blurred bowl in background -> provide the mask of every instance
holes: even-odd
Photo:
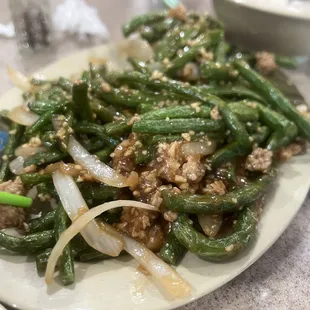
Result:
[[[233,43],[244,46],[245,48],[253,50],[267,50],[284,55],[310,56],[310,42],[309,38],[310,30],[310,1],[274,0],[214,0],[213,5],[218,17],[225,24],[227,31],[227,38]]]

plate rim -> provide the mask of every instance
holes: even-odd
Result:
[[[226,1],[242,7],[262,12],[292,19],[297,20],[301,20],[306,22],[310,22],[310,12],[306,14],[299,14],[302,12],[293,10],[288,10],[288,9],[284,11],[273,7],[269,8],[267,8],[257,2],[253,3],[248,3],[238,0],[224,0]]]
[[[202,292],[198,294],[194,294],[190,299],[180,299],[172,303],[174,304],[170,306],[168,305],[161,308],[164,309],[171,310],[191,303],[213,292],[229,282],[236,277],[242,273],[252,265],[263,255],[267,252],[270,248],[280,237],[292,222],[303,205],[306,198],[309,192],[310,186],[309,182],[307,189],[304,194],[301,198],[301,203],[296,207],[289,220],[276,235],[273,241],[268,243],[268,246],[263,249],[259,255],[249,259],[238,271],[231,274],[227,279],[224,284],[219,284],[211,289],[213,290],[208,290],[208,293]],[[108,43],[84,49],[65,55],[59,59],[54,61],[38,70],[35,72],[47,71],[52,70],[52,68],[61,62],[65,61],[74,57],[83,57],[90,53],[104,48],[108,46],[118,45],[118,44],[128,40],[114,41],[108,42]],[[16,306],[13,301],[7,300],[0,290],[0,304],[2,303],[5,305],[17,310],[36,310],[32,307],[27,305],[20,305]],[[17,89],[17,87],[12,87],[0,94],[0,100],[2,97],[9,96],[11,92]],[[233,0],[228,0],[233,2]]]

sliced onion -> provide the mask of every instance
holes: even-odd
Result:
[[[14,85],[24,91],[30,91],[31,89],[31,85],[29,79],[19,71],[12,68],[13,67],[8,66],[7,68],[8,74],[10,78]]]
[[[111,226],[105,223],[102,227],[102,231],[119,238],[125,243],[125,250],[135,258],[144,268],[148,270],[167,291],[172,296],[176,298],[182,298],[190,295],[191,289],[189,285],[168,265],[143,245],[131,238],[121,234]],[[54,271],[58,260],[66,246],[74,236],[83,231],[101,213],[113,208],[122,207],[126,206],[143,208],[148,210],[157,211],[155,207],[141,202],[126,200],[121,200],[105,203],[90,210],[77,218],[73,223],[60,237],[53,250],[49,258],[45,276],[45,280],[47,284],[52,283]],[[76,194],[70,187],[71,193],[71,198]],[[63,204],[70,200],[70,196],[66,201],[62,201]],[[66,184],[58,184],[60,187]],[[69,215],[70,217],[70,211],[67,211]],[[67,209],[64,204],[65,209]]]
[[[25,159],[35,154],[46,151],[47,149],[46,147],[42,146],[30,147],[32,146],[21,146],[17,148],[16,148],[15,152],[15,156],[21,156]]]
[[[51,253],[48,263],[45,276],[45,280],[48,285],[52,282],[55,266],[65,247],[76,234],[81,233],[87,243],[99,251],[106,254],[112,255],[106,252],[106,247],[111,247],[112,239],[117,240],[122,246],[121,250],[122,250],[124,241],[122,235],[107,224],[101,223],[100,227],[94,219],[102,213],[111,209],[124,206],[137,207],[155,211],[158,209],[150,205],[135,201],[123,200],[108,202],[98,206],[90,210],[87,209],[86,204],[79,204],[84,200],[79,191],[75,189],[76,185],[70,176],[59,176],[56,172],[53,176],[54,183],[63,205],[70,218],[74,218],[73,214],[77,214],[76,220],[72,224],[67,230],[63,232]],[[60,190],[60,186],[67,186],[66,190]],[[73,181],[68,184],[65,180],[71,179]],[[103,244],[109,239],[110,239],[106,245]],[[85,211],[88,210],[86,213],[82,214],[80,213]],[[112,256],[116,256],[114,251]],[[59,177],[63,178],[59,181]]]
[[[191,293],[191,287],[178,273],[151,251],[143,245],[135,240],[127,236],[123,236],[125,243],[125,250],[137,260],[158,282],[172,297],[177,298],[183,298],[189,296]]]
[[[222,216],[220,215],[201,214],[199,215],[198,216],[198,220],[201,227],[205,234],[211,237],[212,237],[216,236],[220,229],[222,224]]]
[[[206,156],[214,153],[216,149],[216,144],[215,142],[211,140],[207,140],[207,141],[200,142],[200,141],[195,142],[191,142],[182,144],[182,146],[181,150],[184,157],[190,156],[191,155],[195,156],[196,155],[202,156]]]
[[[87,212],[88,208],[86,203],[79,190],[76,184],[71,176],[64,174],[59,171],[53,172],[53,180],[55,187],[63,206],[71,220],[73,221],[83,212]],[[122,240],[118,237],[112,236],[102,229],[97,222],[93,219],[81,232],[81,234],[87,243],[92,247],[101,252],[111,256],[118,256],[122,250],[124,245]]]
[[[9,165],[9,167],[12,173],[16,175],[18,175],[22,173],[24,168],[24,157],[20,156],[18,156],[18,157],[11,161]]]
[[[91,175],[96,179],[109,185],[115,187],[124,187],[128,186],[126,182],[126,178],[117,172],[107,165],[103,163],[94,156],[89,153],[72,135],[69,139],[68,147],[68,151],[76,163],[80,164],[84,169],[88,170]]]
[[[8,116],[9,119],[21,125],[27,126],[31,126],[33,124],[38,120],[39,117],[40,116],[30,111],[25,110],[22,106],[18,106],[9,111]]]
[[[152,59],[154,55],[153,49],[152,48],[148,42],[140,39],[134,38],[123,41],[123,42],[120,43],[119,49],[125,54],[126,54],[126,58],[131,57],[136,58],[142,61],[148,61]]]

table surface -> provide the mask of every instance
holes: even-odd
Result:
[[[309,296],[310,288],[310,204],[309,194],[300,211],[289,227],[279,239],[258,261],[236,278],[216,291],[190,304],[180,308],[177,310],[189,310],[198,309],[219,310],[223,309],[228,310],[258,310],[262,309],[275,310],[305,310],[310,309],[310,300]],[[88,0],[89,3],[97,7],[100,16],[108,27],[112,39],[121,39],[120,26],[123,21],[127,20],[133,15],[145,12],[150,9],[152,1],[140,0],[116,0],[110,1]],[[25,71],[29,70],[18,54],[15,41],[11,39],[0,38],[0,93],[8,90],[11,86],[6,73],[6,65],[12,65]],[[57,59],[78,49],[86,48],[89,44],[66,39],[57,44],[57,50],[49,60]],[[201,10],[212,10],[210,1],[188,0],[183,2],[189,7]],[[0,0],[0,22],[5,23],[10,21],[10,17],[7,0]],[[61,1],[52,0],[52,9]],[[34,71],[41,64],[37,63],[32,67]]]

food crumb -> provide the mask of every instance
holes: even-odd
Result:
[[[256,60],[256,66],[258,70],[259,71],[264,74],[269,74],[274,71],[277,67],[277,65],[275,61],[275,57],[274,54],[266,52],[267,51],[261,51],[263,52],[258,52],[255,54]]]
[[[224,249],[226,250],[224,251],[229,252],[233,251],[234,247],[234,244],[231,244]]]
[[[246,158],[245,168],[250,171],[261,171],[264,173],[266,173],[270,167],[272,163],[273,152],[266,149],[261,148],[257,148],[252,151],[252,153]]]
[[[210,113],[210,115],[211,119],[216,120],[221,120],[222,118],[222,116],[221,116],[217,106],[216,106],[214,107],[213,107]]]

